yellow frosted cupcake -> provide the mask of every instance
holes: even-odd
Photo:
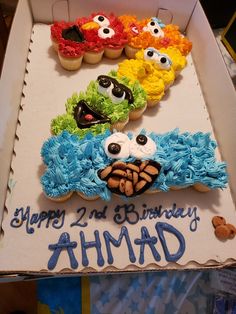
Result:
[[[133,81],[138,80],[146,92],[147,93],[148,107],[155,106],[161,99],[164,95],[166,90],[173,84],[175,77],[174,70],[171,65],[172,63],[168,55],[161,53],[156,53],[156,50],[153,48],[149,48],[144,50],[139,51],[136,55],[136,59],[125,60],[125,61],[119,64],[118,75],[122,77],[125,76],[129,78]]]

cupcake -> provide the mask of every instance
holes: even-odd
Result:
[[[64,40],[67,40],[79,43],[83,43],[84,39],[83,34],[80,29],[76,24],[70,22],[66,22],[62,21],[63,22],[55,22],[51,27],[51,39],[54,50],[57,52],[58,50],[59,43]]]
[[[147,94],[147,103],[148,107],[152,107],[158,104],[164,95],[166,90],[173,84],[175,78],[175,74],[174,70],[172,66],[172,62],[168,55],[162,53],[158,51],[152,47],[147,48],[147,49],[139,51],[136,55],[137,59],[126,60],[119,64],[117,74],[121,77],[126,76],[132,81],[138,80],[144,89]]]
[[[81,138],[85,136],[87,133],[91,133],[95,135],[104,133],[108,129],[122,130],[129,120],[135,120],[141,117],[142,114],[146,108],[146,94],[141,86],[137,81],[133,83],[126,78],[118,78],[116,72],[113,71],[107,75],[100,75],[96,81],[91,81],[86,91],[79,94],[74,93],[71,98],[68,99],[66,105],[66,113],[53,119],[51,125],[51,131],[53,135],[58,135],[65,130]]]
[[[174,25],[164,25],[160,20],[155,17],[138,21],[135,16],[124,15],[119,17],[120,21],[123,23],[128,39],[128,43],[125,48],[125,52],[128,58],[134,58],[137,51],[143,48],[152,47],[158,49],[170,47],[176,47],[180,51],[182,55],[186,56],[191,50],[192,46],[191,42],[184,36],[180,32],[178,26]]]
[[[123,129],[129,120],[134,120],[139,119],[146,108],[146,94],[144,90],[138,82],[131,82],[128,78],[122,77],[124,78],[119,77],[115,71],[111,71],[108,75],[100,75],[96,81],[92,81],[89,85],[86,91],[86,97],[92,107],[108,116],[111,120],[111,128],[119,131]]]
[[[83,59],[84,51],[84,45],[71,41],[67,40],[61,40],[59,44],[58,51],[58,56],[62,67],[67,70],[71,71],[74,70],[78,70],[80,67]]]
[[[124,32],[124,28],[122,24],[114,14],[107,15],[103,13],[93,13],[90,17],[77,19],[76,23],[80,26],[83,31],[84,32],[87,44],[87,49],[85,53],[85,61],[91,64],[90,60],[92,57],[92,62],[96,63],[100,61],[104,52],[105,56],[112,59],[118,58],[121,54],[123,49],[127,42],[127,38]],[[96,62],[94,55],[98,57]],[[87,51],[88,53],[88,60],[87,57]]]
[[[85,40],[86,38],[85,47],[84,61],[89,64],[96,64],[100,62],[103,56],[104,52],[104,47],[103,42],[101,38],[99,38],[98,33],[96,29],[93,29],[89,30],[84,30]]]
[[[199,184],[210,189],[226,188],[228,177],[225,162],[217,161],[215,155],[216,142],[210,138],[209,133],[198,132],[193,134],[187,132],[181,133],[176,129],[162,134],[150,133],[144,130],[135,134],[131,132],[128,134],[108,131],[97,135],[87,134],[82,139],[65,131],[60,134],[49,139],[43,144],[41,155],[46,166],[45,172],[41,178],[41,183],[45,194],[48,198],[60,201],[68,198],[74,191],[85,199],[93,200],[99,197],[109,202],[113,194],[124,198],[138,197],[145,193],[167,192],[174,187],[178,188],[189,187]]]

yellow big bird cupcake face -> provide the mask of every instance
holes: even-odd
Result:
[[[172,63],[171,59],[168,56],[168,55],[160,53],[159,51],[154,48],[151,47],[144,50],[143,55],[143,59],[147,61],[153,61],[160,70],[170,70]]]
[[[177,48],[173,47],[165,48],[158,50],[153,47],[148,47],[137,52],[134,59],[126,60],[119,64],[118,73],[119,76],[125,76],[133,81],[138,80],[146,92],[148,97],[148,106],[152,106],[157,104],[161,99],[164,95],[166,90],[171,86],[179,72],[184,68],[186,64],[186,60],[185,56],[182,56],[180,52]]]

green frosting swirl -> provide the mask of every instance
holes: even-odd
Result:
[[[134,98],[134,102],[133,104],[129,104],[130,111],[133,110],[137,109],[141,109],[145,107],[147,99],[147,95],[145,91],[137,79],[133,84],[128,77],[118,77],[117,73],[118,72],[113,70],[108,73],[108,76],[110,76],[114,78],[120,83],[125,85],[128,87],[129,87],[133,94]]]
[[[94,125],[87,129],[79,129],[76,122],[74,118],[74,110],[80,100],[85,100],[91,108],[110,118],[112,124],[118,122],[126,121],[129,116],[129,112],[136,109],[141,109],[145,107],[147,98],[146,94],[144,90],[141,86],[138,81],[131,83],[129,79],[125,77],[119,78],[117,76],[117,71],[111,71],[108,75],[116,79],[120,83],[125,85],[130,88],[133,94],[134,98],[134,103],[130,104],[128,102],[126,99],[121,102],[117,104],[112,103],[111,99],[107,96],[103,95],[98,92],[98,81],[91,81],[87,88],[86,92],[75,93],[67,100],[66,105],[66,114],[61,115],[53,119],[51,123],[51,130],[54,135],[59,135],[63,130],[67,130],[69,133],[77,135],[82,138],[88,133],[92,133],[93,135],[97,135],[102,133],[106,130],[110,128],[110,124],[108,123]]]

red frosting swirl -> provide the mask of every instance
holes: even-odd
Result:
[[[56,22],[52,25],[51,26],[51,38],[55,41],[59,42],[62,38],[63,40],[62,34],[62,30],[66,29],[74,25],[74,23],[62,21],[60,22]]]
[[[82,56],[84,53],[85,46],[83,43],[79,43],[68,40],[66,40],[62,39],[59,44],[59,52],[63,57],[70,58],[74,58]]]

